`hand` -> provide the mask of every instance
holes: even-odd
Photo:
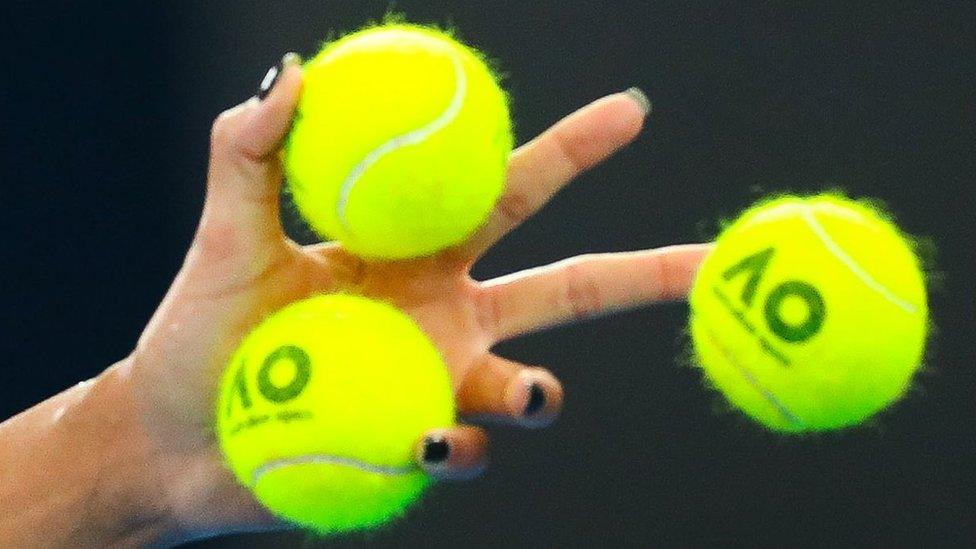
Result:
[[[542,427],[553,421],[562,406],[563,390],[557,379],[546,369],[519,364],[490,353],[496,342],[542,328],[603,312],[685,297],[706,246],[695,245],[628,253],[583,256],[487,282],[477,282],[468,275],[470,266],[492,245],[543,206],[564,184],[636,137],[644,122],[646,106],[640,95],[624,93],[608,96],[578,111],[512,154],[506,191],[489,220],[468,242],[432,257],[399,261],[362,261],[334,243],[303,247],[287,239],[279,220],[279,191],[283,173],[278,153],[301,92],[302,74],[295,57],[288,57],[270,93],[262,99],[256,97],[222,114],[214,123],[206,202],[199,227],[182,268],[130,359],[118,366],[142,409],[143,422],[156,454],[164,499],[182,536],[189,537],[204,531],[249,531],[279,526],[225,468],[212,430],[214,402],[220,374],[241,339],[262,319],[287,304],[320,293],[345,291],[392,302],[416,319],[441,350],[449,367],[462,417],[497,420],[524,427]],[[487,439],[483,429],[470,426],[446,426],[418,441],[417,462],[437,478],[468,478],[483,468]]]

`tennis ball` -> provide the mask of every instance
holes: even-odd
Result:
[[[928,322],[926,287],[918,258],[894,224],[867,205],[838,196],[823,195],[806,198],[782,197],[750,208],[718,237],[716,246],[703,263],[691,293],[691,332],[696,358],[709,379],[733,405],[772,430],[788,432],[821,431],[859,424],[903,395],[923,358]]]
[[[414,462],[413,448],[426,430],[454,424],[453,394],[447,370],[437,350],[408,316],[387,305],[354,296],[326,295],[295,303],[266,319],[244,339],[222,377],[215,425],[224,458],[240,483],[247,486],[266,508],[283,519],[321,534],[370,528],[401,514],[424,490],[430,480]]]
[[[503,190],[508,156],[512,149],[513,139],[506,97],[480,55],[439,30],[404,24],[392,24],[362,30],[326,45],[304,68],[304,85],[294,124],[285,144],[284,162],[291,195],[301,214],[322,237],[340,240],[345,247],[363,258],[391,259],[425,256],[461,242],[483,224]]]

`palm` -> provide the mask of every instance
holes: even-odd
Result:
[[[443,257],[380,263],[365,263],[334,245],[300,248],[283,241],[279,257],[270,268],[244,280],[234,276],[235,266],[211,262],[205,254],[198,254],[188,262],[165,304],[141,342],[139,356],[147,358],[134,372],[159,409],[168,411],[158,419],[198,425],[204,435],[198,443],[210,446],[214,442],[205,428],[211,423],[215,383],[238,343],[261,319],[287,304],[314,294],[347,291],[393,303],[416,319],[443,353],[456,385],[470,368],[488,353],[488,337],[478,319],[477,287],[460,266]],[[155,360],[166,356],[167,368],[155,367]],[[211,286],[214,279],[225,281],[221,288]],[[230,269],[225,278],[217,275],[223,269]],[[174,387],[175,378],[182,381]]]
[[[262,103],[255,99],[223,115],[215,125],[208,195],[200,227],[183,268],[143,336],[129,364],[133,389],[144,406],[144,423],[159,456],[167,499],[185,533],[219,525],[226,530],[246,530],[274,524],[223,466],[212,429],[214,398],[221,371],[242,338],[263,318],[287,304],[318,293],[344,291],[392,302],[417,320],[441,351],[450,369],[460,413],[465,417],[486,417],[527,426],[540,426],[552,421],[561,407],[562,387],[546,369],[530,368],[491,354],[491,347],[502,339],[597,312],[683,296],[705,248],[694,246],[582,258],[480,284],[470,278],[467,269],[486,249],[540,207],[575,174],[597,162],[633,138],[644,120],[639,104],[625,94],[614,95],[578,112],[513,155],[505,197],[487,224],[466,243],[433,257],[391,262],[361,261],[333,243],[301,248],[285,238],[278,220],[277,200],[281,169],[276,153],[300,92],[300,71],[293,66],[284,72],[273,93]],[[442,465],[427,468],[440,476],[477,471],[484,452],[484,433],[477,428],[444,426],[441,436],[450,442],[451,458]],[[544,396],[542,405],[530,407],[530,388]]]

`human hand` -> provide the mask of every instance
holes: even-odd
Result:
[[[302,74],[296,57],[287,57],[273,87],[264,99],[256,97],[220,115],[213,127],[207,195],[200,224],[183,266],[132,355],[118,367],[141,409],[142,422],[154,449],[161,488],[179,538],[187,539],[206,531],[240,532],[280,527],[224,466],[212,425],[219,375],[240,341],[261,320],[287,304],[316,294],[343,291],[391,302],[416,319],[440,349],[449,367],[460,416],[537,428],[552,423],[562,407],[563,389],[547,369],[526,366],[492,354],[491,347],[500,341],[552,325],[618,309],[685,297],[707,246],[693,245],[626,253],[582,256],[482,283],[470,278],[469,269],[486,250],[542,207],[564,184],[635,138],[643,124],[648,104],[638,92],[610,95],[578,111],[511,155],[506,192],[487,223],[464,244],[431,257],[396,261],[363,261],[334,243],[300,247],[286,237],[279,218],[279,195],[282,173],[279,151],[301,94]],[[487,438],[482,428],[460,425],[431,431],[417,445],[417,463],[437,478],[469,478],[483,468]]]

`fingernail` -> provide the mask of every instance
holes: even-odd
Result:
[[[541,386],[533,382],[529,389],[529,397],[524,411],[524,415],[531,416],[539,412],[544,408],[546,401],[545,391]]]
[[[260,100],[264,100],[269,94],[277,80],[281,72],[281,65],[271,67],[262,81],[257,95]]]
[[[299,65],[302,63],[302,59],[300,55],[294,52],[288,52],[283,56],[281,64],[284,68],[291,65]]]
[[[262,81],[257,95],[260,100],[264,100],[270,93],[284,69],[291,65],[297,65],[301,63],[301,58],[297,53],[289,52],[284,55],[280,63],[269,70]]]
[[[631,87],[624,92],[636,101],[640,106],[644,112],[645,116],[649,115],[653,109],[652,103],[645,93],[640,89],[636,87]]]
[[[443,438],[437,437],[427,437],[424,442],[424,449],[423,460],[428,463],[440,463],[444,461],[448,458],[450,451],[449,445]]]

